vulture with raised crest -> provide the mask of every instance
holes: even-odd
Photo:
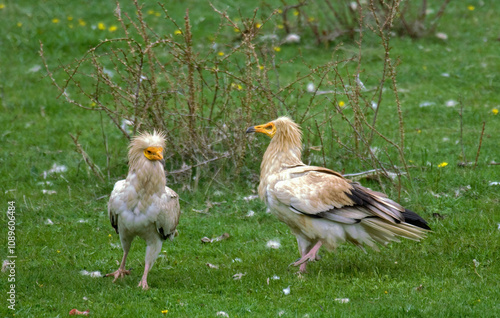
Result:
[[[172,239],[176,234],[176,228],[180,215],[180,208],[178,195],[171,189],[166,186],[166,182],[162,159],[165,146],[165,136],[155,131],[153,134],[144,133],[134,137],[130,144],[128,156],[129,160],[129,171],[126,179],[116,182],[108,204],[108,213],[111,224],[119,235],[124,254],[119,269],[105,276],[114,276],[113,282],[120,278],[130,274],[130,270],[125,269],[126,260],[133,239],[138,236],[145,240],[147,245],[146,251],[144,272],[138,286],[148,290],[147,276],[161,250],[163,241],[167,239]]]

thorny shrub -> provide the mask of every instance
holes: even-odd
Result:
[[[396,79],[396,61],[390,56],[388,28],[398,13],[399,1],[383,1],[386,11],[380,16],[372,0],[365,5],[371,19],[365,24],[363,9],[359,8],[358,26],[379,39],[384,53],[380,76],[374,88],[366,89],[360,79],[364,32],[357,32],[357,53],[348,59],[339,58],[322,65],[310,65],[300,56],[290,61],[280,61],[275,55],[280,41],[276,34],[262,34],[268,29],[278,30],[279,9],[257,20],[257,9],[251,17],[235,19],[213,7],[213,14],[219,14],[221,21],[210,46],[194,45],[201,42],[192,35],[188,11],[181,26],[162,6],[165,19],[174,26],[172,34],[157,34],[147,22],[138,3],[133,14],[121,11],[119,4],[115,12],[123,31],[124,37],[102,41],[70,65],[63,65],[57,70],[65,72],[66,78],[62,83],[57,80],[47,64],[42,45],[40,52],[50,78],[66,101],[81,108],[105,114],[126,139],[140,131],[158,129],[166,133],[169,152],[166,156],[168,174],[187,187],[196,186],[200,178],[221,183],[244,174],[248,180],[257,181],[258,167],[264,145],[256,145],[244,132],[249,125],[270,121],[280,115],[289,115],[302,125],[305,134],[304,161],[329,165],[333,153],[356,159],[366,168],[375,168],[382,173],[402,169],[408,172],[404,156],[404,126]],[[390,137],[376,128],[379,108],[383,107],[388,93],[382,94],[384,87],[389,88],[392,104],[397,106],[397,134]],[[280,68],[287,64],[301,63],[309,70],[288,82],[280,78]],[[239,31],[240,37],[231,43],[222,37],[228,29]],[[324,87],[335,88],[329,91],[322,91]],[[222,46],[218,41],[226,41],[227,45]]]

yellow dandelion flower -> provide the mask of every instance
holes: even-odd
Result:
[[[471,5],[467,6],[467,9],[470,11],[474,11],[475,10],[475,6]]]
[[[273,46],[273,50],[277,52],[280,52],[281,50],[282,49],[278,46],[274,47]]]
[[[111,238],[113,236],[110,234],[108,234],[108,237]]]
[[[167,314],[168,312],[168,310],[162,310],[161,313],[163,314]]]
[[[161,13],[159,12],[155,12],[155,16],[158,17],[162,16],[161,15]]]
[[[95,107],[96,105],[95,101],[94,103],[93,101],[91,104],[91,107]]]
[[[0,10],[5,8],[5,4],[1,3],[0,6]]]
[[[220,51],[217,53],[219,56],[224,56],[224,52]]]
[[[447,162],[443,162],[439,164],[438,167],[438,168],[442,168],[448,165],[448,163]]]
[[[69,21],[73,21],[73,17],[72,16],[68,16],[67,19]]]
[[[54,18],[50,21],[52,21],[52,23],[56,24],[60,22],[61,21],[57,18]]]
[[[232,29],[234,30],[234,32],[238,33],[241,31],[239,30],[241,29],[237,28]]]
[[[260,29],[262,26],[262,24],[261,23],[258,23],[254,26],[257,26],[255,27]]]
[[[495,109],[492,109],[492,113],[495,115],[496,115],[500,112],[499,111],[497,108],[493,108]]]
[[[345,106],[345,102],[343,101],[341,101],[338,103],[339,107],[344,107]]]
[[[146,12],[150,15],[154,15],[155,13],[155,11],[151,9]]]
[[[293,14],[294,16],[298,16],[299,15],[299,11],[298,10],[294,10]]]
[[[105,30],[106,28],[104,23],[100,22],[99,21],[97,28],[100,30]]]
[[[265,69],[264,68],[264,66],[260,65],[259,68],[261,70]]]
[[[418,129],[417,132],[419,134],[423,131],[420,129]]]
[[[234,83],[231,83],[231,87],[238,90],[242,90],[243,89],[242,85]]]
[[[18,27],[22,27],[23,24],[20,22],[18,22],[17,25]]]
[[[277,27],[279,29],[284,29],[284,25],[280,24],[278,24]]]
[[[57,250],[57,253],[60,253],[60,250]]]
[[[282,15],[283,11],[282,9],[278,9],[277,11],[280,15],[281,13]]]
[[[69,24],[68,27],[71,29],[73,29],[74,25],[73,27],[73,24]]]
[[[174,35],[181,35],[182,33],[182,31],[180,30],[175,30],[174,33]]]
[[[311,22],[315,21],[315,18],[314,17],[310,17],[309,16],[308,21]]]
[[[86,26],[86,22],[82,19],[79,19],[78,22],[80,26]]]
[[[383,292],[386,294],[388,294],[388,291]]]
[[[108,30],[108,31],[113,32],[114,32],[118,29],[116,25],[113,25],[109,27]]]

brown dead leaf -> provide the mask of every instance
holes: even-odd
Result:
[[[201,239],[202,243],[211,243],[221,241],[226,239],[230,237],[230,234],[226,232],[220,236],[213,239],[207,238],[209,237],[204,237]]]

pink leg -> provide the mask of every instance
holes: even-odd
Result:
[[[141,280],[138,285],[138,287],[142,287],[143,290],[145,290],[149,289],[149,287],[147,283],[147,279],[148,273],[151,267],[152,266],[148,263],[146,263],[144,273]]]
[[[139,283],[138,287],[142,287],[143,291],[144,290],[150,289],[149,288],[147,281],[148,274],[152,267],[161,249],[162,245],[162,241],[158,238],[152,241],[148,241],[147,244],[145,262],[145,266],[144,273]]]
[[[295,266],[299,266],[300,264],[300,269],[299,267],[300,272],[305,272],[306,270],[306,265],[308,261],[314,261],[317,259],[317,255],[316,255],[319,249],[322,245],[322,241],[318,241],[310,251],[306,254],[302,256],[299,260],[292,264]]]
[[[114,276],[113,284],[118,278],[122,278],[126,275],[128,275],[130,274],[130,270],[125,270],[125,266],[126,260],[128,253],[128,251],[124,251],[124,253],[119,269],[112,273],[109,273],[105,275],[105,277]]]

